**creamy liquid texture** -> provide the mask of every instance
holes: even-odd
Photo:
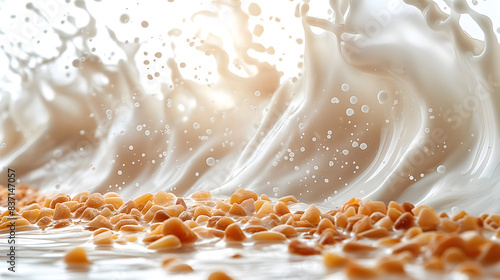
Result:
[[[332,1],[328,3],[285,1],[215,1],[189,5],[183,1],[114,2],[82,1],[33,3],[20,1],[3,4],[1,32],[0,167],[14,169],[21,182],[40,188],[45,192],[115,191],[127,197],[165,189],[182,196],[204,188],[218,195],[228,195],[238,188],[246,188],[275,197],[293,194],[302,202],[321,203],[331,207],[352,197],[425,203],[442,210],[464,209],[473,213],[499,211],[500,49],[491,19],[471,9],[465,1],[448,1],[440,7],[433,1]],[[466,16],[484,36],[481,40],[470,37],[458,22]]]

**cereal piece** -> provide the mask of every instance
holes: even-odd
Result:
[[[370,218],[373,224],[377,222],[381,219],[385,217],[386,215],[379,212],[375,212],[370,215]]]
[[[63,219],[56,221],[53,227],[54,229],[67,227],[71,225],[72,223],[70,219]]]
[[[409,229],[408,229],[404,235],[405,238],[407,239],[411,239],[417,236],[423,232],[421,228],[419,227],[413,227]]]
[[[391,209],[392,208],[397,210],[401,212],[401,213],[406,211],[404,209],[400,204],[396,203],[398,202],[390,201],[390,203],[388,205],[388,209]]]
[[[198,238],[196,234],[178,218],[173,217],[163,222],[162,229],[162,234],[166,236],[172,234],[178,237],[182,243],[192,243],[198,240]]]
[[[380,246],[384,246],[391,247],[397,244],[400,244],[401,242],[401,240],[397,238],[386,237],[388,238],[383,238],[378,241],[377,244]]]
[[[393,254],[398,254],[404,252],[409,252],[415,256],[415,257],[419,255],[421,251],[421,246],[419,243],[415,242],[403,242],[405,243],[400,243],[394,246],[392,249]]]
[[[274,210],[271,202],[262,200],[258,201],[256,201],[256,209],[259,209],[256,211],[258,211],[256,215],[257,217],[261,218],[265,216],[274,212]],[[259,207],[258,208],[258,203],[260,202],[263,201],[262,205]]]
[[[252,240],[260,242],[282,242],[287,240],[286,236],[283,234],[278,232],[266,231],[260,231],[262,232],[257,232],[252,235],[251,238]]]
[[[166,269],[171,273],[189,273],[194,271],[194,269],[190,266],[189,265],[176,260],[171,262],[166,266]]]
[[[387,211],[387,215],[394,223],[402,214],[402,212],[395,208],[389,208]]]
[[[217,229],[210,228],[209,230],[208,228],[209,233],[213,236],[219,238],[223,239],[222,238],[224,237],[225,233],[224,231]]]
[[[70,200],[70,198],[69,196],[64,194],[60,194],[53,199],[50,204],[50,208],[55,209],[56,205],[60,203],[66,202]]]
[[[154,242],[164,237],[162,234],[152,234],[154,235],[149,235],[142,239],[144,240],[141,240],[145,243],[149,243]]]
[[[401,207],[405,210],[403,211],[410,212],[411,212],[415,206],[412,204],[408,202],[403,202],[405,203],[401,204]]]
[[[423,267],[428,270],[444,271],[445,267],[443,262],[442,259],[436,256],[431,256],[430,258],[425,260],[423,264]]]
[[[210,208],[205,206],[199,206],[197,207],[196,207],[193,214],[195,219],[201,215],[207,216],[209,217],[213,216],[211,214]]]
[[[177,236],[173,235],[167,235],[150,244],[147,248],[149,249],[162,250],[170,250],[180,248],[182,245],[181,241]]]
[[[92,263],[88,260],[85,249],[81,247],[77,247],[67,252],[64,258],[64,261],[69,264],[88,264]]]
[[[278,200],[282,202],[283,202],[287,205],[294,203],[298,203],[298,201],[293,195],[290,195],[282,197]]]
[[[336,229],[331,220],[327,218],[322,218],[318,224],[317,229],[317,233],[320,234],[326,229],[329,228],[335,230],[337,230]]]
[[[88,191],[84,191],[86,192],[82,192],[74,196],[72,200],[74,201],[81,202],[85,202],[88,198],[90,194]]]
[[[240,206],[241,205],[234,203],[236,204],[232,204],[231,208],[229,209],[228,214],[229,214],[237,216],[246,216],[247,214],[244,208]]]
[[[249,198],[240,203],[240,207],[241,205],[243,209],[244,208],[247,214],[251,214],[255,213],[256,209],[255,204],[255,200],[253,198]]]
[[[196,201],[200,201],[207,200],[212,198],[212,194],[209,191],[205,190],[199,190],[201,191],[197,191],[193,193],[192,193],[190,197],[194,200]]]
[[[142,213],[137,209],[135,208],[131,210],[129,214],[131,216],[135,219],[139,221],[142,216]]]
[[[339,233],[337,232],[332,229],[325,229],[320,236],[317,242],[318,244],[323,245],[329,245],[334,244],[337,242],[335,237],[337,237],[334,235]]]
[[[452,247],[448,248],[444,251],[442,256],[443,260],[449,263],[459,263],[464,261],[467,260],[467,257],[462,249],[455,247]]]
[[[32,209],[34,210],[30,210],[24,211],[22,213],[22,217],[23,217],[29,221],[30,223],[34,223],[37,219],[40,213],[40,210],[38,209]]]
[[[258,196],[255,192],[248,190],[241,189],[237,189],[230,199],[230,204],[239,203],[240,203],[247,199],[251,198],[255,200],[256,201],[258,200]]]
[[[146,222],[150,222],[154,217],[157,211],[165,209],[162,206],[154,205],[149,208],[149,210],[145,213],[144,217],[143,217]]]
[[[62,204],[68,207],[69,209],[70,207],[71,212],[77,211],[75,210],[77,209],[83,205],[85,204],[80,204],[79,202],[73,201],[66,201],[68,202],[63,202]]]
[[[468,231],[461,234],[460,233],[460,237],[464,240],[464,250],[468,256],[472,258],[476,258],[481,252],[481,248],[484,244],[488,243],[489,240],[484,237],[479,233],[476,231]]]
[[[44,207],[40,209],[40,212],[37,219],[38,219],[38,221],[42,218],[48,216],[46,217],[52,218],[54,214],[54,209],[46,208],[48,207]]]
[[[90,227],[90,228],[95,229],[104,228],[113,229],[113,226],[109,220],[105,217],[101,215],[99,215],[96,217],[86,225]]]
[[[357,215],[357,212],[356,207],[352,206],[349,206],[346,210],[345,212],[344,210],[344,215],[349,218],[350,217]]]
[[[92,220],[99,215],[99,210],[98,210],[94,208],[87,207],[83,212],[81,216],[81,219],[85,221],[90,221]]]
[[[117,213],[122,213],[129,214],[132,209],[136,207],[136,205],[135,201],[131,200],[129,200],[129,201],[122,205],[117,211]]]
[[[377,212],[385,214],[387,211],[387,207],[384,202],[380,201],[361,201],[360,204],[358,211],[358,214],[363,214],[369,216],[373,213]]]
[[[177,198],[176,203],[175,201],[175,205],[181,205],[185,208],[183,209],[188,209],[188,208],[183,198]]]
[[[122,198],[120,197],[116,197],[112,196],[114,197],[104,197],[104,200],[105,204],[109,204],[113,205],[115,209],[116,209],[120,208],[123,204],[124,203]]]
[[[361,233],[372,228],[372,226],[371,219],[368,217],[370,216],[364,216],[364,217],[355,223],[351,231],[357,234]]]
[[[195,221],[191,220],[187,220],[183,222],[188,226],[188,227],[192,229],[198,227],[199,227],[199,223],[198,225]]]
[[[410,212],[406,212],[400,216],[394,223],[394,229],[399,230],[406,230],[414,226],[415,224],[415,218]]]
[[[391,256],[381,258],[378,262],[377,267],[383,271],[387,273],[399,274],[403,274],[406,272],[404,267],[404,263],[402,260],[395,258]]]
[[[238,224],[234,223],[226,227],[224,235],[224,239],[227,241],[237,241],[239,242],[245,240],[246,238],[245,234],[243,232]]]
[[[438,240],[437,239],[434,243],[431,248],[430,248],[433,255],[437,256],[441,256],[444,252],[447,249],[451,247],[455,247],[459,248],[463,250],[465,247],[465,243],[459,236],[453,235],[448,235],[440,237]]]
[[[113,235],[111,231],[106,231],[99,234],[95,235],[93,239],[93,243],[96,245],[108,245],[113,244],[113,240],[112,235]]]
[[[377,248],[372,246],[360,243],[354,242],[349,242],[344,244],[343,251],[346,252],[351,253],[366,252],[373,251],[377,249]]]
[[[275,204],[274,208],[274,212],[279,216],[282,216],[286,214],[290,213],[290,211],[288,207],[284,202],[280,201],[279,201]]]
[[[120,231],[131,232],[136,232],[145,231],[145,228],[139,225],[124,225],[120,227]]]
[[[144,206],[140,212],[142,213],[140,214],[146,214],[153,205],[153,203],[151,200],[145,203],[147,204],[145,205]]]
[[[220,209],[222,211],[226,213],[230,210],[231,206],[231,205],[223,201],[218,201],[216,205],[216,209]]]
[[[332,252],[326,252],[323,256],[323,261],[324,265],[328,268],[340,268],[346,265],[349,261],[349,259],[347,258]]]
[[[131,242],[135,242],[139,239],[135,236],[127,236],[125,237],[127,241]]]
[[[288,251],[293,254],[308,256],[311,255],[316,255],[321,254],[320,250],[317,249],[313,247],[307,245],[303,243],[298,240],[293,240],[289,243],[288,247]]]
[[[138,222],[134,219],[122,219],[115,224],[114,228],[116,231],[120,231],[121,227],[125,226],[126,225],[138,225]]]
[[[345,269],[345,273],[348,278],[374,278],[378,276],[378,275],[377,271],[373,268],[362,266],[353,262],[349,262],[346,267]]]
[[[162,206],[170,202],[171,202],[175,201],[176,197],[174,194],[165,192],[166,191],[160,190],[154,196],[153,200],[154,204]]]
[[[309,222],[310,224],[315,226],[318,225],[321,219],[321,213],[319,209],[313,204],[311,204],[305,211],[300,220]]]
[[[48,226],[52,221],[48,216],[45,216],[41,218],[37,221],[37,225],[42,228]]]
[[[210,227],[215,227],[217,222],[223,217],[218,216],[216,217],[210,217],[207,221],[207,225],[205,226]]]
[[[218,220],[215,226],[216,229],[222,230],[224,231],[230,224],[235,223],[233,222],[235,221],[228,217],[222,217],[222,218]]]
[[[180,214],[186,210],[183,205],[171,205],[166,207],[165,210],[171,218],[172,217],[179,217]]]
[[[457,269],[459,272],[467,275],[471,278],[479,278],[483,276],[483,273],[481,267],[479,267],[477,263],[471,261],[467,261],[459,265],[459,266]]]
[[[392,230],[394,223],[390,217],[386,216],[378,221],[374,226],[380,228],[384,228],[388,230]]]
[[[209,275],[208,280],[233,280],[233,278],[232,278],[225,273],[221,271],[216,271],[214,272],[213,272]]]
[[[252,234],[255,233],[260,232],[264,232],[268,230],[264,227],[259,225],[250,225],[243,229],[244,232]]]
[[[98,208],[106,204],[103,196],[99,193],[93,193],[93,194],[89,196],[89,197],[85,203],[86,206],[94,208]]]
[[[92,235],[95,236],[101,233],[106,232],[112,232],[107,228],[100,228],[96,230],[95,230]]]
[[[496,242],[492,241],[489,242],[489,243],[483,246],[481,255],[478,258],[483,265],[492,265],[498,263],[500,260],[500,244]]]
[[[226,214],[226,213],[219,209],[212,209],[211,214],[213,216],[225,216]]]
[[[443,231],[449,233],[456,233],[459,229],[460,227],[458,223],[449,219],[450,218],[441,218],[438,226],[438,230]]]
[[[185,211],[181,213],[178,218],[185,222],[185,221],[189,221],[194,223],[196,222],[192,221],[193,217],[191,213],[187,211]]]
[[[460,220],[461,231],[476,230],[480,227],[481,223],[481,222],[479,219],[479,218],[471,216],[472,215],[466,215]]]
[[[106,198],[116,197],[120,197],[120,195],[115,192],[105,192],[107,193],[103,194],[103,196],[106,200]]]
[[[274,231],[279,232],[285,235],[287,238],[291,238],[299,236],[295,228],[289,225],[278,225],[271,229],[271,231]]]
[[[142,210],[147,203],[149,201],[153,199],[154,195],[150,193],[146,193],[138,197],[133,200],[135,202],[136,208],[140,211]]]
[[[55,207],[55,211],[53,217],[54,220],[66,219],[71,218],[71,210],[66,206],[60,203],[57,203]]]
[[[378,239],[389,236],[390,235],[389,231],[385,228],[373,228],[362,232],[357,235],[360,237],[367,238],[371,238]]]
[[[454,221],[458,221],[462,219],[464,216],[469,215],[464,211],[463,210],[459,212],[452,216],[452,220]]]
[[[338,228],[346,228],[348,224],[348,217],[341,213],[337,213],[335,216],[335,226]]]

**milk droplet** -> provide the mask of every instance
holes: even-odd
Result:
[[[141,125],[139,125],[136,127],[137,131],[141,131],[143,128],[143,126]]]
[[[436,170],[438,173],[442,173],[441,174],[446,172],[446,167],[443,165],[439,165]]]
[[[131,144],[129,147],[129,150],[133,150],[134,148]]]
[[[216,162],[214,158],[213,157],[209,157],[208,159],[207,157],[206,163],[208,166],[212,166],[216,164],[214,163]]]
[[[350,103],[352,104],[356,104],[358,100],[356,96],[351,96],[350,99]]]
[[[299,124],[299,129],[304,129],[305,125],[302,123]]]
[[[364,113],[368,113],[369,111],[369,106],[368,105],[364,105],[361,107],[361,111]]]
[[[382,104],[386,102],[389,98],[389,97],[388,93],[384,90],[381,90],[378,94],[377,98],[379,103]]]
[[[349,85],[345,83],[344,84],[343,83],[341,87],[342,91],[344,91],[345,92],[349,90]]]
[[[142,21],[141,24],[141,25],[143,28],[147,28],[149,25],[150,24],[146,21]]]
[[[348,108],[346,111],[346,115],[348,116],[352,116],[354,114],[354,110],[352,108]]]
[[[335,97],[331,99],[331,103],[335,104],[338,103],[339,103],[339,99],[336,97]]]
[[[359,147],[360,147],[361,150],[365,150],[367,148],[367,144],[365,143],[361,143]]]
[[[200,124],[198,122],[194,122],[196,123],[193,123],[193,128],[195,129],[199,129],[200,128]]]

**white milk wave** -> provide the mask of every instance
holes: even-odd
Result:
[[[331,0],[324,9],[315,3],[282,1],[233,1],[225,0],[188,5],[187,1],[107,2],[79,1],[8,2],[0,9],[1,31],[0,167],[15,169],[20,181],[48,192],[115,191],[129,197],[162,189],[183,195],[205,188],[218,195],[228,195],[237,188],[246,188],[275,197],[292,194],[303,202],[335,205],[353,197],[376,200],[423,203],[448,211],[457,206],[473,213],[500,210],[500,142],[500,48],[490,18],[473,11],[465,1],[448,1],[440,6],[429,0],[377,0],[363,1]],[[469,18],[484,35],[484,40],[472,39],[458,22],[463,17]]]

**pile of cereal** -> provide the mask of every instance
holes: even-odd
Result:
[[[298,202],[294,196],[288,196],[275,200],[249,190],[239,189],[230,197],[225,199],[216,198],[208,191],[197,191],[186,199],[167,192],[147,193],[126,202],[116,193],[110,191],[106,194],[83,192],[71,197],[65,194],[44,195],[25,185],[18,185],[16,192],[16,211],[5,210],[1,215],[0,232],[8,230],[10,219],[15,218],[16,230],[34,230],[82,226],[93,233],[91,242],[98,246],[108,246],[115,243],[124,244],[131,242],[143,245],[151,250],[173,252],[184,246],[195,246],[206,239],[222,239],[228,244],[241,243],[254,244],[263,242],[281,244],[287,247],[289,253],[307,258],[314,255],[321,255],[325,267],[330,271],[343,271],[348,278],[367,278],[388,275],[408,275],[408,266],[419,266],[422,270],[443,273],[457,272],[473,277],[487,276],[500,278],[500,267],[496,268],[500,260],[500,214],[483,214],[478,217],[470,215],[463,211],[451,216],[445,213],[437,214],[433,208],[423,205],[415,207],[410,203],[383,202],[353,199],[334,209],[322,211],[314,205],[308,205],[304,211],[292,211],[290,206]],[[172,255],[160,260],[168,273],[189,273],[196,269]],[[64,262],[92,265],[92,261],[82,247],[75,247],[66,253]],[[0,206],[7,210],[8,189],[0,185]],[[209,279],[233,279],[221,270],[210,274]],[[368,257],[374,262],[369,266],[358,261]]]

